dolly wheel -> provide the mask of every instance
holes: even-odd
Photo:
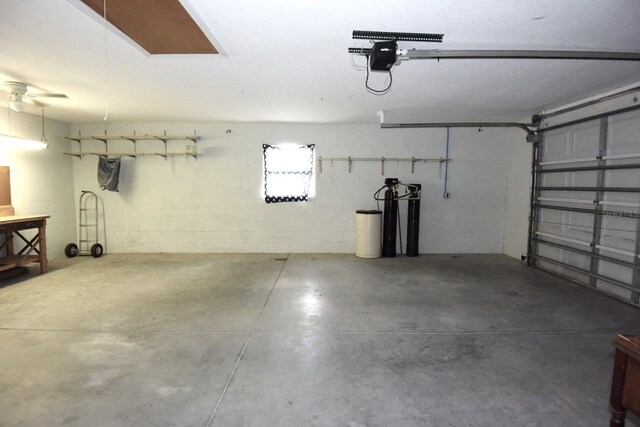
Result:
[[[91,246],[91,254],[94,258],[98,258],[102,256],[103,252],[103,247],[101,244],[97,243]]]
[[[78,246],[74,243],[70,243],[68,244],[67,244],[64,250],[65,255],[69,258],[72,258],[78,255]]]

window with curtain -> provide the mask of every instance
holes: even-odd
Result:
[[[306,201],[315,196],[314,164],[315,144],[303,145],[284,144],[274,145],[263,144],[264,176],[264,198],[267,203],[292,202]]]

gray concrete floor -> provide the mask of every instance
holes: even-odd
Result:
[[[618,332],[640,332],[640,310],[522,265],[518,261],[499,255],[444,255],[366,260],[350,255],[121,255],[53,261],[49,274],[39,276],[34,267],[28,278],[15,279],[0,285],[0,426],[13,426],[465,426],[608,426],[608,399],[613,358],[612,340]],[[640,426],[638,418],[629,416],[628,426]]]

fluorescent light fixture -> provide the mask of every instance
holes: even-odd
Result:
[[[0,149],[18,149],[39,150],[43,149],[48,148],[48,144],[46,142],[42,141],[14,136],[2,134],[0,134]]]

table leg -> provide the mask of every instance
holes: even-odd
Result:
[[[612,385],[610,399],[611,414],[610,427],[625,427],[626,408],[622,407],[622,398],[625,376],[627,357],[624,353],[616,349],[615,354],[615,361],[613,373]]]
[[[38,247],[40,262],[40,268],[41,274],[48,272],[48,263],[46,245],[46,221],[43,220],[43,224],[38,230],[39,236]]]
[[[13,256],[14,254],[13,237],[13,232],[12,227],[7,226],[4,231],[5,231],[6,253],[7,256]]]

